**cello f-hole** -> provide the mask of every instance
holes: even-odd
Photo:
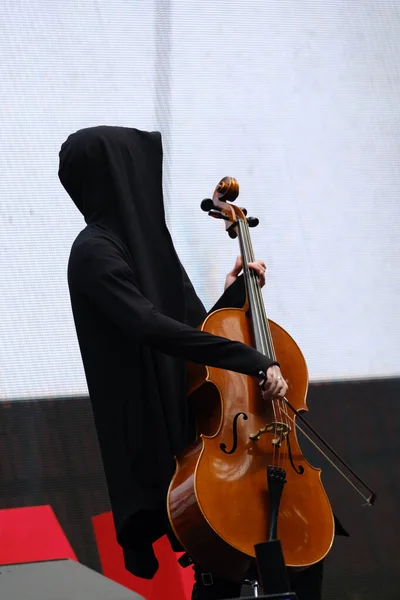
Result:
[[[248,420],[248,416],[243,412],[241,412],[236,414],[233,420],[232,430],[233,432],[233,445],[230,451],[227,451],[226,448],[227,447],[225,443],[221,443],[220,445],[220,449],[226,454],[232,454],[236,451],[237,447],[237,421],[240,416],[243,416],[243,420]]]

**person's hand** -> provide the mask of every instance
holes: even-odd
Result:
[[[265,285],[265,280],[266,266],[264,262],[260,260],[256,260],[256,261],[248,263],[249,268],[256,272],[258,276],[261,288]],[[231,272],[229,272],[226,278],[225,285],[224,289],[226,290],[232,283],[234,283],[242,270],[242,257],[238,256],[234,267]]]
[[[271,365],[267,370],[266,374],[267,376],[265,381],[260,383],[262,394],[264,400],[269,400],[275,398],[282,398],[286,395],[288,388],[287,384],[281,373],[279,366],[275,365]]]

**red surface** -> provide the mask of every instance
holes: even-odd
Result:
[[[183,569],[177,562],[179,555],[173,552],[166,537],[162,538],[155,543],[154,547],[160,566],[158,572],[152,580],[145,580],[134,576],[125,569],[122,551],[116,540],[115,530],[111,513],[107,512],[95,517],[92,520],[103,572],[105,576],[121,584],[143,596],[147,600],[190,600],[194,580],[192,568]]]
[[[69,558],[76,561],[76,557],[51,507],[47,506],[36,506],[32,507],[6,509],[0,510],[0,564],[11,564],[56,559]]]

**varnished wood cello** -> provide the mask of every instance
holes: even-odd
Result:
[[[195,409],[198,438],[177,460],[177,467],[168,492],[168,514],[174,532],[194,562],[222,577],[242,582],[254,557],[256,544],[277,538],[278,528],[286,566],[302,569],[323,559],[330,550],[334,535],[334,520],[332,510],[321,480],[321,471],[310,465],[303,456],[296,435],[296,417],[306,424],[298,411],[307,411],[306,396],[308,384],[307,367],[301,351],[291,336],[280,326],[268,319],[257,277],[246,265],[255,260],[248,227],[258,223],[247,218],[244,210],[232,204],[238,195],[239,187],[236,179],[225,177],[218,185],[211,200],[203,201],[203,207],[211,216],[225,220],[229,236],[239,239],[246,290],[246,302],[242,309],[220,309],[209,315],[201,327],[205,331],[250,345],[270,358],[278,361],[289,386],[285,401],[272,400],[266,403],[262,398],[257,380],[249,376],[210,367],[190,366],[188,396]],[[318,438],[371,494],[366,500],[372,505],[375,495],[308,424]]]

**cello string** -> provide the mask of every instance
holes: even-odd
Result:
[[[259,280],[258,276],[249,270],[246,264],[249,280],[249,286],[252,286],[252,295],[254,302],[254,307],[260,317],[257,320],[260,327],[260,332],[265,338],[264,344],[268,357],[276,360],[276,355],[266,313]],[[255,262],[255,257],[252,245],[249,227],[247,221],[239,220],[239,231],[242,235],[243,240],[243,244],[246,248],[248,262]],[[284,452],[282,449],[282,440],[277,444],[273,444],[273,461],[275,465],[275,453],[277,450],[278,458],[278,468],[282,466],[288,456],[288,449],[286,444]],[[282,418],[281,403],[272,397],[271,402],[275,423],[281,423],[286,421]],[[278,430],[279,425],[275,425],[275,439],[280,437]],[[285,424],[289,427],[289,422]]]
[[[239,241],[242,258],[242,266],[247,292],[251,315],[254,334],[256,335],[256,328],[260,329],[258,337],[262,347],[256,349],[264,353],[265,353],[264,342],[262,335],[259,307],[257,305],[257,298],[254,286],[254,278],[251,271],[248,266],[248,262],[252,262],[252,249],[247,234],[246,228],[243,221],[238,218],[238,229]],[[272,456],[272,466],[276,466],[276,450],[275,445],[273,445]],[[275,408],[271,400],[271,406],[275,415]]]
[[[257,295],[259,309],[263,316],[262,321],[264,325],[265,332],[268,339],[268,344],[271,350],[269,355],[276,361],[276,355],[273,340],[265,307],[264,299],[263,299],[261,287],[258,284]],[[279,456],[280,460],[278,466],[283,467],[284,462],[288,459],[288,447],[286,438],[281,438],[279,446]],[[278,407],[279,418],[279,422],[285,424],[289,429],[290,425],[285,416],[283,416],[282,409],[282,402],[278,397],[273,400],[273,405]],[[247,222],[246,224],[247,233],[249,240],[250,245],[251,243],[250,232]],[[282,443],[285,444],[282,450]],[[254,251],[253,253],[253,261],[254,259]]]
[[[242,255],[242,264],[244,276],[248,294],[248,297],[251,313],[253,329],[259,328],[259,334],[258,338],[261,346],[256,349],[268,355],[268,342],[265,338],[265,332],[262,326],[262,315],[257,297],[256,286],[259,283],[255,281],[254,273],[248,268],[248,263],[254,261],[254,255],[250,239],[249,240],[247,223],[238,218],[238,225],[239,239]],[[272,466],[276,466],[276,445],[273,443],[272,452]],[[270,403],[274,416],[275,423],[277,420],[276,409],[273,401],[271,398]],[[278,467],[279,465],[279,452],[278,454]]]
[[[265,308],[265,304],[263,298],[261,288],[259,283],[259,279],[253,276],[252,278],[252,282],[255,288],[254,292],[257,308],[261,316],[259,321],[262,325],[263,333],[266,338],[266,345],[269,351],[268,353],[270,358],[276,360],[276,354]],[[272,399],[272,403],[274,414],[275,422],[285,423],[286,427],[290,427],[289,423],[286,418],[282,416],[282,404],[280,399]],[[254,251],[252,245],[248,223],[247,221],[243,223],[242,228],[244,231],[245,239],[248,250],[248,255],[252,263],[255,259]],[[286,443],[282,449],[282,439],[278,446],[278,466],[283,468],[283,464],[288,458],[288,445],[285,437],[283,443]],[[278,434],[276,430],[275,434],[276,438]],[[277,419],[277,410],[279,414]]]
[[[246,249],[246,267],[248,278],[250,291],[253,302],[253,307],[257,317],[256,322],[260,330],[260,336],[263,348],[264,354],[274,356],[274,349],[269,342],[265,326],[262,312],[260,304],[259,293],[260,289],[259,285],[259,281],[254,272],[249,270],[247,263],[254,262],[254,254],[249,233],[249,229],[246,222],[242,222],[240,229],[243,237],[243,242]],[[272,443],[272,466],[280,466],[281,460],[281,450],[279,445]],[[274,417],[274,422],[277,423],[278,419],[276,407],[273,397],[270,401],[270,403]],[[276,424],[273,432],[274,440],[277,435]],[[276,454],[278,458],[276,461]]]
[[[275,461],[276,451],[276,444],[273,444],[273,457],[272,466],[277,466],[279,467],[280,465],[280,456],[279,447],[278,450],[278,461],[277,465],[276,465]],[[274,399],[271,399],[271,403],[273,411],[275,424],[277,422],[276,409],[274,401]]]
[[[287,418],[292,422],[296,430],[300,431],[318,451],[344,478],[357,492],[368,504],[370,504],[369,500],[350,479],[333,461],[322,449],[304,430],[295,420],[291,415],[289,415],[285,409],[283,409],[286,414]]]
[[[253,286],[253,294],[258,312],[260,316],[258,321],[262,329],[262,333],[266,339],[265,345],[268,350],[268,357],[276,360],[276,355],[266,313],[258,276],[257,278],[254,274],[251,277],[251,283]],[[274,457],[276,451],[278,455],[278,461],[277,466],[283,468],[285,462],[288,457],[288,448],[287,443],[282,449],[282,442],[281,433],[278,432],[279,425],[276,424],[274,433],[278,443],[274,445]],[[247,221],[242,225],[246,246],[247,246],[249,262],[254,262],[255,258],[254,252],[251,241],[250,233]],[[288,428],[289,424],[282,415],[281,403],[278,399],[272,398],[271,402],[273,409],[275,423],[285,423]]]

